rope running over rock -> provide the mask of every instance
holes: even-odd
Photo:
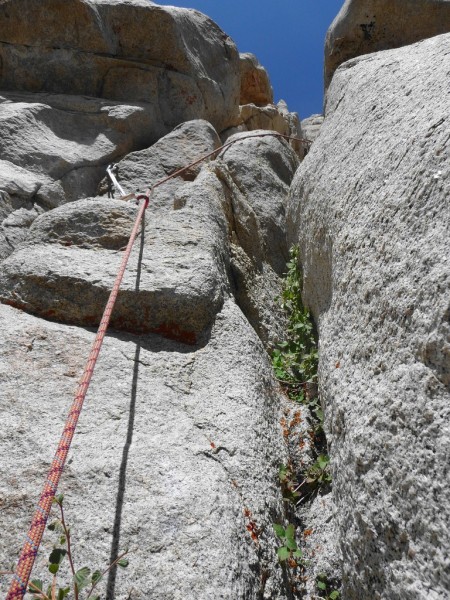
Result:
[[[49,515],[78,421],[100,351],[111,317],[126,267],[135,241],[138,234],[140,224],[154,190],[168,181],[183,174],[187,170],[222,151],[233,144],[252,137],[260,138],[269,136],[283,138],[288,140],[297,141],[309,146],[309,140],[296,138],[273,132],[262,133],[242,136],[224,144],[213,151],[159,181],[148,189],[146,193],[138,195],[130,194],[122,199],[135,199],[138,203],[142,199],[131,234],[106,306],[78,388],[67,418],[61,437],[27,535],[21,551],[13,578],[5,600],[17,600],[22,598],[25,594]]]

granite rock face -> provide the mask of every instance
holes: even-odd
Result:
[[[5,258],[25,238],[27,229],[36,216],[47,210],[79,198],[95,195],[99,182],[104,176],[107,164],[134,150],[147,146],[164,133],[165,129],[162,124],[156,126],[155,117],[149,104],[127,104],[85,97],[44,93],[0,92],[0,192],[2,199],[0,203],[0,257]]]
[[[148,209],[140,246],[136,243],[132,256],[136,263],[139,256],[139,290],[135,290],[136,267],[127,270],[112,321],[112,327],[137,332],[155,332],[194,344],[211,325],[227,294],[234,293],[240,305],[265,344],[271,345],[279,334],[282,318],[274,304],[287,255],[285,236],[285,203],[298,160],[288,143],[270,136],[239,141],[222,152],[217,161],[198,170],[188,171],[187,180],[178,177],[154,192]],[[46,318],[81,325],[98,325],[137,211],[136,206],[119,200],[97,198],[72,202],[38,217],[20,247],[3,263],[0,278],[0,297],[2,301]],[[128,192],[149,180],[154,183],[186,164],[218,147],[218,135],[209,123],[198,120],[180,126],[148,149],[130,154],[118,164],[122,184]],[[249,164],[256,174],[257,186],[248,173]]]
[[[214,165],[216,174],[223,183],[231,212],[227,213],[230,226],[230,264],[234,294],[237,302],[267,348],[271,350],[282,335],[285,316],[274,300],[280,293],[282,275],[285,269],[288,252],[285,233],[286,223],[286,205],[290,184],[299,162],[295,153],[284,140],[271,136],[265,131],[256,131],[251,134],[236,134],[229,139],[235,143],[222,151]]]
[[[235,304],[227,299],[203,345],[191,347],[155,335],[135,336],[111,331],[106,340],[74,441],[69,462],[61,484],[78,565],[106,566],[113,555],[127,547],[131,548],[129,568],[109,577],[107,597],[116,600],[157,598],[162,600],[207,599],[215,598],[286,599],[291,597],[283,582],[283,573],[275,554],[276,545],[271,522],[284,519],[284,510],[276,480],[277,467],[287,459],[277,424],[281,415],[282,399],[274,389],[270,364],[256,334]],[[19,550],[38,494],[94,336],[94,331],[46,321],[0,304],[0,355],[2,428],[0,438],[3,458],[0,486],[1,512],[0,565],[10,566]],[[33,576],[48,578],[47,558],[55,538],[47,531]],[[254,542],[247,528],[253,524],[259,534]],[[0,592],[6,594],[6,581],[2,577]]]
[[[448,490],[450,378],[449,298],[450,278],[450,217],[448,199],[450,192],[450,141],[448,69],[450,35],[440,35],[410,46],[360,57],[344,64],[335,73],[328,94],[327,114],[319,136],[297,172],[292,185],[289,216],[290,240],[299,242],[304,273],[304,297],[316,318],[320,342],[320,381],[333,469],[333,490],[343,561],[343,599],[348,600],[409,600],[444,598],[450,586],[448,567],[449,513]]]
[[[182,124],[173,129],[170,133],[160,139],[154,144],[142,150],[130,153],[117,163],[118,173],[120,184],[127,193],[142,193],[159,181],[171,175],[180,169],[194,162],[201,157],[211,153],[221,145],[221,141],[217,133],[209,122],[197,119]],[[173,205],[173,197],[176,190],[187,181],[193,181],[199,173],[204,163],[199,163],[154,191],[151,201],[152,209],[165,208]],[[97,191],[100,195],[107,192],[106,177],[101,183]]]
[[[251,103],[262,106],[273,103],[273,92],[269,77],[265,69],[260,64],[256,56],[250,53],[240,53],[240,77],[241,81],[240,94],[240,105],[251,104]]]
[[[106,566],[125,546],[131,549],[130,566],[123,576],[113,571],[100,592],[110,600],[245,598],[252,600],[287,600],[293,597],[287,568],[279,564],[272,524],[289,522],[279,485],[277,469],[289,459],[279,421],[288,409],[266,354],[278,338],[284,321],[274,299],[280,292],[282,264],[285,256],[285,204],[298,159],[288,142],[277,139],[238,140],[219,156],[220,132],[239,123],[239,56],[233,43],[213,22],[196,11],[161,7],[145,0],[17,0],[0,1],[0,168],[0,408],[4,425],[0,433],[0,453],[5,458],[0,485],[0,567],[9,568],[16,558],[95,333],[89,326],[98,324],[138,208],[119,199],[105,183],[105,167],[115,161],[120,182],[127,192],[141,192],[209,152],[211,160],[193,167],[154,192],[130,260],[60,488],[65,494],[78,565]],[[33,576],[46,575],[48,551],[56,540],[47,532]],[[251,163],[259,178],[253,184],[245,172]],[[0,595],[8,584],[1,578]]]
[[[157,133],[152,127],[154,116],[146,104],[123,104],[91,98],[58,94],[2,92],[0,98],[0,148],[2,160],[9,162],[8,180],[16,169],[21,182],[25,176],[24,170],[32,172],[26,177],[32,177],[33,192],[25,195],[27,200],[32,198],[45,208],[52,208],[69,201],[94,194],[108,163],[136,149],[146,147],[165,132],[160,125]],[[10,190],[11,195],[25,197],[17,190]]]
[[[269,133],[304,137],[299,119],[282,100],[275,106],[267,74],[252,55],[239,56],[233,42],[203,14],[140,0],[0,0],[0,169],[0,388],[2,476],[0,480],[0,568],[8,568],[16,557],[91,344],[138,209],[108,187],[104,167],[114,161],[125,192],[141,192],[207,153],[212,155],[154,191],[128,267],[62,482],[79,565],[105,566],[124,547],[132,548],[128,572],[112,572],[100,591],[109,600],[212,600],[285,600],[317,598],[316,576],[323,571],[338,588],[343,565],[343,600],[438,600],[448,591],[448,420],[450,387],[449,116],[448,62],[450,35],[442,35],[402,49],[357,56],[432,35],[438,18],[445,24],[449,1],[384,2],[347,2],[329,32],[329,78],[347,51],[355,53],[333,73],[324,123],[315,115],[304,122],[304,134],[315,142],[302,164],[303,148]],[[285,317],[276,303],[290,243],[300,244],[304,279],[304,300],[312,310],[320,337],[320,386],[333,473],[333,492],[304,497],[297,511],[283,501],[278,476],[280,465],[289,465],[300,478],[317,457],[313,449],[316,434],[308,407],[289,404],[273,376],[268,353],[282,336]],[[272,524],[295,522],[305,565],[292,577],[293,568],[279,563]],[[53,538],[46,534],[34,576],[44,575]],[[393,23],[397,17],[405,33],[394,38]],[[222,139],[233,143],[219,152]]]
[[[450,32],[450,0],[346,0],[341,10],[328,30],[325,45],[325,65],[324,70],[325,88],[327,88],[337,67],[344,62],[360,55],[403,46],[440,34]]]
[[[69,0],[46,0],[37,4],[29,0],[6,0],[0,4],[0,90],[0,181],[1,207],[0,214],[0,257],[5,258],[25,239],[28,226],[39,213],[70,201],[95,195],[108,164],[135,150],[145,148],[188,119],[207,118],[219,131],[239,123],[239,55],[233,43],[210,19],[198,12],[170,7],[164,8],[146,0],[95,1]]]
[[[281,324],[273,299],[280,291],[280,277],[271,266],[283,248],[283,219],[289,184],[299,160],[294,152],[283,139],[238,140],[215,160],[174,180],[165,192],[154,196],[146,214],[146,223],[134,248],[116,307],[100,359],[61,486],[75,534],[79,562],[105,564],[124,547],[134,548],[126,576],[112,573],[107,584],[107,597],[116,600],[157,597],[162,599],[209,598],[286,600],[292,597],[286,571],[278,562],[272,523],[288,520],[278,484],[278,467],[289,459],[279,424],[287,407],[274,378],[264,345],[271,346]],[[36,217],[20,247],[2,262],[0,319],[3,335],[0,343],[1,407],[6,422],[0,438],[1,451],[8,459],[0,488],[1,522],[0,564],[10,565],[17,553],[36,498],[66,412],[95,333],[85,327],[98,322],[137,210],[135,205],[104,196],[73,201]],[[181,164],[218,147],[218,135],[209,123],[199,120],[181,125],[150,148],[128,155],[118,164],[122,184],[127,190],[149,177],[155,181],[176,170]],[[47,552],[54,540],[46,536],[34,575],[45,574]],[[257,185],[253,185],[244,172],[250,165],[257,170]],[[252,274],[251,280],[239,280],[237,273],[243,264]]]
[[[315,114],[302,120],[301,123],[302,136],[303,135],[305,139],[314,142],[318,136],[324,119],[323,115],[319,114]]]
[[[264,106],[258,106],[255,104],[240,105],[239,122],[237,126],[230,128],[221,133],[221,140],[225,141],[232,136],[238,133],[263,129],[270,131],[274,131],[283,135],[300,139],[302,136],[301,124],[297,113],[289,111],[288,107],[285,101],[281,100],[275,105],[271,104]],[[291,140],[289,143],[296,152],[299,158],[302,159],[304,155],[304,145],[297,140]]]
[[[4,89],[92,96],[129,103],[138,102],[148,103],[155,114],[155,126],[165,128],[165,133],[181,122],[196,118],[206,118],[220,131],[234,124],[238,112],[240,83],[239,68],[239,55],[233,42],[214,22],[200,12],[174,7],[162,7],[146,0],[89,0],[43,0],[37,3],[33,0],[4,0],[0,5],[0,87]]]
[[[221,152],[220,158],[226,166],[236,186],[245,197],[259,224],[264,251],[264,255],[269,263],[278,275],[282,275],[285,270],[288,254],[287,240],[285,236],[286,218],[286,205],[290,184],[299,164],[298,158],[283,139],[268,135],[266,131],[253,131],[249,137],[246,133],[237,134],[228,140],[236,142]],[[250,249],[248,253],[255,255],[255,251]],[[266,137],[258,137],[259,133]]]

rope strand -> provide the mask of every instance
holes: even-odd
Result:
[[[20,600],[26,592],[29,580],[39,548],[52,505],[65,464],[77,424],[103,342],[117,298],[123,277],[138,231],[140,223],[147,208],[154,189],[158,187],[235,143],[247,138],[260,138],[269,136],[298,141],[306,145],[310,144],[309,140],[289,136],[275,132],[268,132],[243,136],[226,143],[195,161],[160,180],[148,189],[146,193],[138,195],[130,194],[124,198],[134,197],[137,201],[144,200],[140,206],[129,241],[105,309],[88,359],[74,399],[53,460],[27,535],[19,557],[16,569],[7,595],[6,600]]]
[[[23,598],[26,591],[31,573],[42,538],[53,501],[68,454],[84,401],[110,320],[133,245],[138,233],[140,223],[149,202],[149,196],[144,196],[144,202],[141,203],[130,238],[111,292],[102,317],[95,339],[73,402],[43,489],[18,561],[14,576],[7,595],[6,600],[15,600]]]

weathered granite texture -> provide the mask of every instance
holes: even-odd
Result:
[[[45,211],[76,199],[95,195],[100,180],[104,177],[107,164],[134,150],[146,147],[164,133],[166,129],[163,124],[157,122],[151,106],[144,103],[129,104],[77,96],[44,93],[12,92],[0,92],[0,192],[2,199],[0,206],[0,258],[6,258],[25,237],[27,229],[36,216]]]
[[[346,0],[343,6],[328,30],[325,43],[325,63],[324,68],[325,88],[327,88],[337,67],[344,62],[360,55],[403,46],[440,34],[450,32],[450,0]]]
[[[272,522],[287,522],[277,478],[279,465],[288,461],[279,425],[286,404],[276,385],[262,341],[270,345],[282,321],[273,301],[280,289],[280,278],[270,265],[283,250],[284,206],[298,159],[285,141],[274,138],[239,140],[213,162],[178,178],[149,205],[145,226],[134,249],[111,324],[119,329],[157,332],[163,335],[132,335],[112,330],[106,341],[61,487],[66,495],[79,564],[104,564],[124,546],[133,549],[127,574],[108,579],[108,599],[157,597],[162,599],[213,598],[292,599],[286,573],[277,560]],[[0,489],[1,521],[0,565],[10,566],[17,554],[33,505],[94,334],[84,326],[98,322],[137,208],[120,200],[101,197],[71,202],[37,217],[23,242],[1,265],[1,296],[0,319],[3,335],[0,343],[1,407],[6,422],[0,437],[1,454],[8,457]],[[210,124],[200,120],[181,125],[150,148],[128,155],[118,164],[124,188],[166,176],[184,162],[217,147],[219,137]],[[34,576],[45,573],[46,552],[54,541],[47,535]],[[84,325],[79,328],[31,316],[20,309],[63,322]],[[239,280],[236,270],[244,264],[253,278]],[[250,164],[257,174],[257,184],[253,186],[246,173]]]
[[[266,70],[260,64],[256,56],[250,53],[240,53],[240,105],[253,103],[262,106],[273,103],[273,92],[269,77]]]
[[[240,87],[239,55],[233,42],[214,22],[200,12],[174,7],[163,7],[145,0],[43,0],[3,0],[0,5],[0,87],[6,89],[94,96],[128,103],[143,102],[150,105],[155,115],[154,126],[168,131],[181,122],[196,118],[206,118],[220,131],[234,124],[238,111]]]
[[[241,105],[239,109],[239,124],[220,133],[223,143],[232,136],[238,133],[262,129],[270,131],[274,131],[283,135],[300,139],[302,136],[301,124],[297,113],[289,111],[288,107],[285,101],[281,100],[276,104],[270,104],[263,106],[258,106],[255,104],[249,104]],[[296,152],[299,158],[302,159],[304,155],[304,145],[297,140],[291,140],[289,143]]]
[[[279,423],[287,404],[273,376],[267,351],[279,336],[283,321],[274,299],[280,292],[280,274],[285,253],[284,226],[288,188],[299,159],[286,141],[273,139],[238,140],[233,150],[183,174],[153,195],[124,280],[60,488],[65,494],[77,565],[106,566],[121,548],[130,547],[130,568],[122,574],[112,573],[100,592],[110,600],[245,598],[252,600],[287,600],[293,597],[287,568],[279,564],[272,522],[286,523],[288,518],[278,482],[278,467],[289,459]],[[0,116],[0,289],[0,391],[2,476],[0,480],[0,568],[13,566],[94,336],[90,326],[97,324],[117,270],[137,210],[135,205],[107,197],[104,177],[106,164],[118,161],[120,181],[127,191],[143,190],[221,144],[217,131],[238,124],[239,58],[234,44],[214,23],[196,11],[159,7],[145,0],[45,0],[41,2],[0,0],[0,85],[9,90],[1,93]],[[46,534],[34,576],[45,575],[47,554],[55,539]],[[245,171],[251,165],[260,181],[251,182]],[[7,581],[0,580],[0,595],[6,593]]]
[[[190,172],[187,181],[179,176],[155,193],[146,212],[145,248],[140,265],[140,291],[133,290],[137,270],[131,268],[126,272],[112,321],[113,327],[138,332],[156,332],[194,344],[212,323],[226,296],[234,290],[245,312],[265,343],[271,345],[278,336],[282,320],[273,300],[280,290],[280,279],[287,254],[285,238],[285,206],[290,183],[298,163],[296,155],[286,142],[274,137],[254,138],[236,144],[223,151],[218,162]],[[0,300],[46,318],[81,325],[98,324],[138,208],[122,201],[105,198],[73,202],[44,214],[33,223],[27,238],[15,252],[3,262],[0,277]],[[119,163],[122,184],[127,191],[142,190],[196,158],[214,150],[218,145],[218,135],[209,123],[199,120],[183,124],[148,149],[130,154]],[[258,181],[256,186],[247,172],[250,165]],[[136,258],[141,251],[136,244],[133,251]]]
[[[450,506],[449,493],[450,327],[449,323],[450,253],[450,165],[449,76],[450,35],[441,35],[407,47],[364,56],[345,63],[336,71],[328,93],[327,113],[321,132],[294,178],[290,202],[290,240],[300,244],[304,278],[304,299],[311,308],[318,326],[320,343],[320,380],[333,468],[333,490],[343,560],[344,600],[435,600],[445,597],[450,586],[448,563]]]
[[[1,188],[19,199],[32,199],[47,209],[94,193],[108,163],[136,149],[146,147],[164,134],[166,130],[159,124],[156,131],[153,125],[155,116],[148,104],[127,104],[77,96],[41,93],[2,92],[0,96],[0,149],[2,160],[9,162],[8,181],[30,179],[27,185],[33,189],[20,194],[21,183],[15,183],[16,189],[10,189],[3,184]]]
[[[276,545],[271,522],[285,519],[276,476],[279,464],[287,459],[278,425],[283,401],[274,389],[270,365],[259,339],[233,301],[227,300],[215,319],[212,330],[199,347],[187,346],[153,335],[108,334],[79,425],[61,487],[65,495],[77,566],[104,567],[116,552],[130,547],[130,567],[109,578],[109,598],[116,600],[157,598],[161,600],[262,599],[286,599],[292,597],[283,582],[283,572],[275,555]],[[95,332],[90,330],[46,321],[0,304],[0,356],[2,428],[0,434],[2,459],[0,531],[0,565],[8,568],[15,560],[58,438]],[[34,575],[48,578],[46,559],[56,537],[47,532]],[[253,522],[259,537],[254,542],[247,528]],[[3,577],[0,583],[2,597],[6,592],[6,581]]]
[[[279,276],[285,272],[288,255],[288,248],[285,234],[286,220],[286,206],[282,199],[287,200],[290,184],[300,162],[294,152],[290,150],[286,142],[282,139],[268,135],[263,131],[253,131],[250,138],[246,133],[237,134],[228,140],[237,142],[221,152],[219,156],[226,165],[234,183],[247,200],[258,221],[265,253],[266,259]],[[248,254],[254,254],[254,250],[249,250]],[[261,133],[266,137],[256,137]]]
[[[324,118],[322,114],[315,114],[301,120],[301,124],[302,136],[313,143],[320,133],[320,129],[323,123]]]

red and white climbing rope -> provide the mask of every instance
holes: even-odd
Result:
[[[44,532],[51,508],[66,461],[74,434],[100,351],[112,314],[126,267],[143,217],[154,189],[162,185],[171,179],[179,176],[185,171],[213,156],[233,144],[249,137],[263,137],[270,136],[299,141],[308,145],[309,141],[272,132],[267,132],[240,137],[224,144],[220,147],[159,181],[144,194],[140,195],[131,194],[122,199],[134,198],[137,202],[141,201],[131,234],[97,332],[96,336],[65,425],[27,535],[21,551],[13,578],[5,600],[20,600],[26,592],[29,580]],[[122,193],[122,189],[113,175],[114,171],[109,165],[108,172],[115,187]]]
[[[19,558],[15,573],[7,595],[7,600],[22,598],[25,593],[34,563],[59,482],[68,454],[78,420],[110,320],[133,245],[138,233],[141,221],[149,202],[149,196],[142,196],[143,201],[140,205],[129,241],[100,323],[97,334],[95,339],[65,425],[35,512]]]

